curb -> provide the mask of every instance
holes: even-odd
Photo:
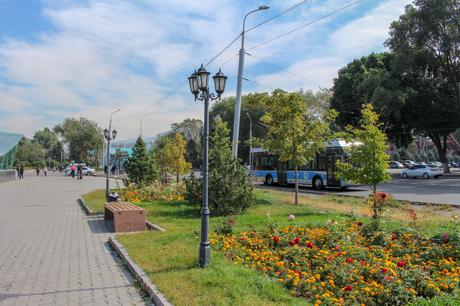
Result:
[[[148,230],[157,230],[162,232],[166,231],[165,229],[155,224],[150,222],[151,221],[146,220],[146,226]]]
[[[364,196],[355,195],[351,194],[341,194],[322,191],[318,191],[300,190],[299,188],[299,193],[317,195],[331,195],[341,197],[364,198]],[[452,204],[444,204],[428,202],[415,201],[403,200],[396,200],[398,201],[408,203],[412,205],[421,206],[445,206],[460,209],[460,205]],[[254,188],[264,190],[272,190],[289,193],[294,193],[294,189],[288,189],[280,187],[271,187],[263,185],[254,185]]]
[[[173,306],[165,297],[150,280],[146,273],[136,264],[128,254],[126,250],[115,238],[109,237],[109,243],[115,251],[122,259],[136,279],[140,284],[143,290],[146,291],[151,298],[155,305],[162,306]]]
[[[88,207],[85,202],[83,198],[81,197],[79,197],[77,201],[85,212],[86,214],[91,216],[93,215],[97,215],[99,214],[95,212]]]

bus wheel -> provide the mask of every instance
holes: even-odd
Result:
[[[319,177],[315,177],[313,180],[313,188],[317,190],[323,189],[324,187],[324,185],[322,179]]]
[[[273,185],[273,178],[270,174],[266,176],[265,180],[265,184],[268,185]]]

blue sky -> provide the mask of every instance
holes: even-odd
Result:
[[[0,0],[0,130],[22,133],[31,137],[34,131],[60,122],[67,117],[88,117],[104,127],[108,124],[109,113],[118,108],[122,109],[114,118],[114,125],[119,131],[120,139],[137,136],[142,118],[144,135],[153,135],[168,129],[170,124],[188,117],[202,118],[202,105],[194,101],[188,91],[187,77],[202,62],[207,62],[240,33],[243,14],[263,4],[269,5],[271,9],[251,15],[247,21],[249,27],[263,21],[300,2],[300,0],[271,0],[263,1],[241,0],[143,0],[121,1],[19,0]],[[342,7],[354,0],[310,0],[280,17],[247,33],[246,48],[251,55],[246,57],[245,74],[244,92],[270,91],[275,88],[290,90],[308,89],[316,90],[320,87],[330,87],[338,69],[355,58],[384,50],[383,42],[387,38],[390,23],[399,17],[410,0],[365,0],[332,16],[270,43],[254,49],[252,47]],[[235,95],[239,41],[207,67],[214,74],[220,66],[229,79],[226,95]]]

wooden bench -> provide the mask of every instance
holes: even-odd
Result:
[[[104,220],[113,220],[114,224],[115,232],[122,232],[145,231],[145,210],[128,202],[110,202],[105,204],[104,215]]]

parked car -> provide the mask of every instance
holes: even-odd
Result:
[[[443,167],[442,163],[437,161],[431,161],[427,164],[430,165],[431,163],[431,165],[441,168]]]
[[[401,163],[397,161],[390,161],[389,164],[389,168],[394,169],[400,169],[404,168],[404,165]]]
[[[415,165],[428,165],[424,162],[416,162]]]
[[[404,169],[401,173],[402,178],[406,179],[409,178],[413,178],[422,177],[427,179],[432,177],[437,178],[439,178],[442,174],[443,176],[443,170],[442,168],[434,167],[430,167],[427,165],[415,165],[407,169]]]
[[[457,168],[458,167],[458,163],[454,162],[449,162],[449,166],[452,168]]]
[[[416,164],[415,163],[415,162],[411,160],[403,160],[402,162],[404,166],[404,167],[408,168]]]

